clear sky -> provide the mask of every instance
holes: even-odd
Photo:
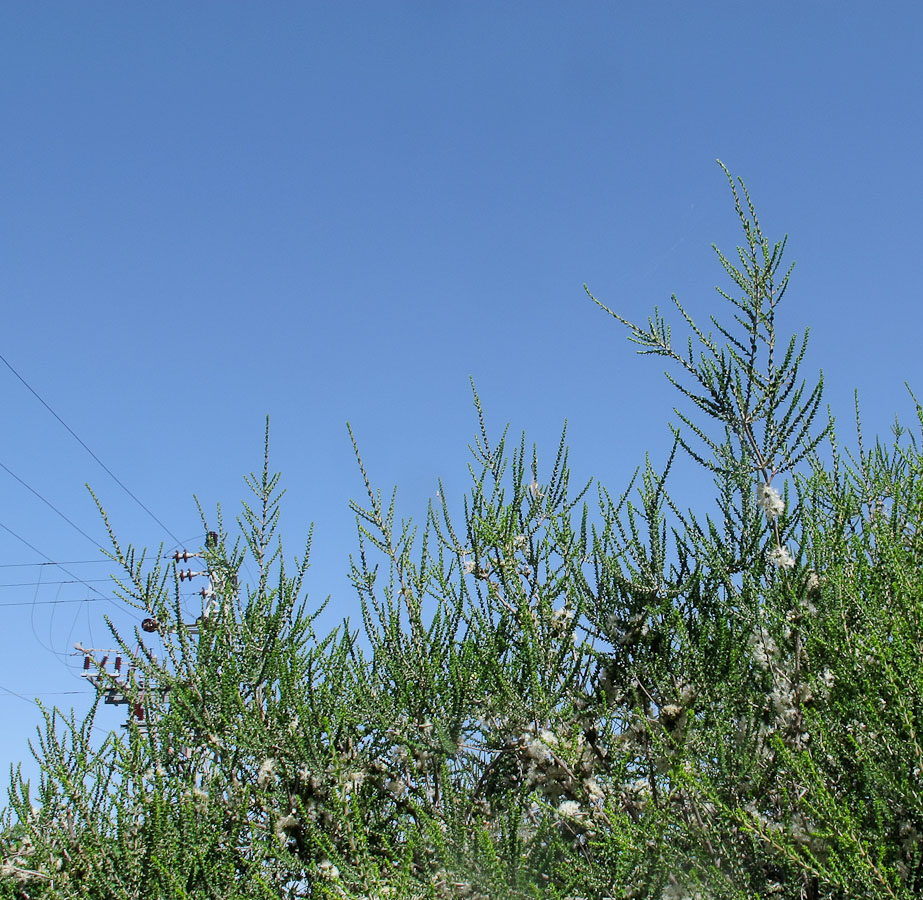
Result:
[[[575,474],[621,490],[649,450],[656,464],[667,454],[674,397],[658,362],[636,356],[621,329],[586,298],[582,284],[626,317],[642,321],[674,292],[694,315],[724,314],[714,285],[727,286],[710,244],[732,251],[741,238],[718,157],[747,182],[769,237],[789,236],[789,259],[799,262],[777,320],[783,336],[812,327],[805,375],[824,369],[828,399],[846,432],[857,388],[868,431],[886,434],[895,414],[913,419],[905,380],[922,395],[920,290],[923,7],[914,2],[484,2],[5,3],[0,8],[0,296],[4,311],[0,355],[144,505],[132,499],[7,367],[0,364],[4,428],[0,452],[0,771],[24,757],[40,715],[31,699],[83,711],[91,698],[71,645],[108,646],[104,614],[125,625],[137,621],[110,601],[109,567],[97,548],[106,536],[85,483],[99,495],[120,538],[139,546],[195,549],[204,539],[193,493],[210,515],[219,501],[231,517],[245,493],[243,475],[261,466],[264,417],[271,415],[272,459],[287,489],[282,530],[289,554],[299,553],[310,522],[316,527],[308,589],[313,604],[332,596],[318,629],[324,635],[348,616],[367,648],[347,560],[357,545],[349,501],[364,491],[345,427],[351,421],[372,479],[387,493],[397,484],[399,513],[421,520],[440,477],[456,498],[467,488],[468,448],[477,428],[468,380],[473,376],[495,435],[508,422],[551,462],[565,418]],[[704,474],[674,485],[680,498],[708,493]],[[125,712],[106,707],[99,725],[116,728]]]

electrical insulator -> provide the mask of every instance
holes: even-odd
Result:
[[[108,661],[108,655],[104,655],[102,659],[100,666],[100,668],[104,670]]]
[[[208,531],[206,538],[206,549],[213,549],[217,548],[218,544],[218,534],[213,531]]]
[[[158,631],[160,626],[158,620],[154,618],[146,618],[142,621],[141,626],[142,630],[149,633],[153,633]]]
[[[134,704],[134,716],[139,722],[143,722],[145,717],[143,706],[140,702]]]
[[[88,671],[90,668],[90,664],[91,660],[89,655],[85,655],[83,667],[84,671]]]
[[[114,669],[116,673],[121,673],[122,658],[121,656],[115,656]]]
[[[195,577],[210,574],[207,572],[193,572],[187,569],[184,573],[181,569],[179,572],[179,581],[190,580]]]
[[[174,553],[173,558],[176,563],[181,561],[186,562],[195,554],[191,554],[185,549],[181,552],[178,551]]]

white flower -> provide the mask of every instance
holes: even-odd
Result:
[[[640,796],[645,796],[651,794],[650,783],[645,779],[639,779],[626,786],[626,789],[629,793]]]
[[[754,661],[760,668],[767,669],[772,661],[774,655],[777,651],[777,647],[772,637],[760,628],[756,627],[749,639],[749,645]]]
[[[532,737],[529,733],[525,733],[520,737],[525,745],[525,753],[534,760],[542,761],[547,759],[550,755],[549,745],[556,744],[557,740],[555,736],[551,731],[545,729],[536,737]]]
[[[537,500],[541,499],[544,495],[537,481],[534,479],[529,485],[529,490],[533,500]]]
[[[318,868],[321,872],[322,877],[332,879],[336,879],[339,875],[339,869],[330,861],[325,859],[318,864]]]
[[[571,800],[564,801],[558,806],[557,811],[560,816],[577,817],[581,815],[579,802]]]
[[[528,540],[525,534],[517,534],[513,540],[513,545],[514,549],[519,550],[526,549],[528,542]]]
[[[797,710],[792,692],[777,685],[772,691],[770,695],[773,707],[779,720],[784,723],[788,723],[797,714]]]
[[[685,724],[687,719],[685,709],[680,705],[671,703],[663,706],[660,710],[660,722],[668,731],[673,732],[681,730]]]
[[[789,569],[795,567],[795,561],[786,547],[777,546],[770,550],[767,556],[768,561],[773,565],[780,568]]]
[[[297,819],[293,814],[289,814],[279,818],[276,822],[274,830],[276,837],[280,840],[285,840],[287,836],[286,831],[294,828],[299,824]]]
[[[817,609],[815,605],[809,600],[803,600],[799,604],[803,611],[809,615],[813,616],[817,613]]]
[[[357,788],[362,784],[366,777],[366,773],[359,771],[349,773],[346,779],[346,787],[351,790]]]
[[[595,779],[595,777],[591,777],[584,780],[584,786],[588,792],[591,801],[600,800],[605,799],[605,792]]]
[[[757,485],[757,500],[758,504],[764,511],[768,519],[773,520],[784,512],[785,505],[778,492],[767,483]]]
[[[665,887],[661,895],[661,900],[704,900],[704,896],[699,890],[688,887],[671,880],[671,883]]]
[[[811,821],[803,816],[800,812],[796,812],[790,819],[790,833],[792,838],[799,844],[808,844],[811,840],[813,829]]]
[[[275,772],[276,764],[275,759],[267,758],[259,767],[257,778],[258,785],[261,787],[265,787]]]
[[[547,729],[543,729],[540,733],[539,737],[547,744],[557,744],[557,739],[554,733]]]
[[[476,569],[476,565],[474,561],[465,561],[464,566],[464,572],[467,574],[473,574]]]
[[[396,780],[392,779],[385,783],[384,788],[397,797],[402,797],[406,789],[404,784]]]

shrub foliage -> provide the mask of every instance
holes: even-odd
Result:
[[[145,624],[128,635],[109,625],[126,667],[119,675],[100,666],[95,683],[129,702],[129,728],[100,742],[91,735],[97,706],[81,721],[51,709],[32,749],[41,767],[37,784],[13,771],[0,830],[0,897],[17,898],[588,898],[912,898],[923,893],[923,746],[916,729],[923,713],[923,459],[918,432],[895,426],[892,440],[841,452],[832,415],[819,425],[823,383],[806,384],[802,374],[808,334],[779,340],[775,316],[792,272],[781,267],[785,244],[765,238],[745,186],[726,171],[744,239],[735,259],[715,250],[731,286],[720,292],[730,314],[703,329],[673,297],[688,338],[679,344],[658,309],[643,327],[598,304],[627,328],[640,353],[664,357],[685,404],[663,472],[646,461],[624,493],[571,484],[564,436],[549,467],[533,447],[490,436],[475,392],[479,425],[462,516],[453,518],[442,488],[419,530],[373,487],[356,448],[367,498],[355,504],[359,547],[350,564],[373,657],[365,659],[348,625],[318,639],[304,589],[309,550],[287,562],[277,532],[282,491],[267,459],[248,482],[252,497],[230,530],[218,510],[201,553],[211,584],[197,622],[184,621],[179,565],[122,545],[109,528],[120,596]],[[714,508],[681,510],[666,488],[675,455],[689,455],[715,482]]]

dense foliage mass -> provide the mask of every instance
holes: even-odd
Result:
[[[896,426],[892,442],[841,454],[832,419],[817,425],[822,383],[807,387],[800,373],[807,337],[777,344],[775,314],[791,273],[780,270],[784,245],[764,238],[745,187],[728,176],[745,239],[736,261],[717,254],[733,286],[724,294],[734,315],[706,332],[675,302],[692,336],[679,348],[658,311],[644,328],[620,319],[642,351],[675,363],[675,384],[693,406],[681,419],[665,472],[646,464],[623,495],[571,489],[564,437],[550,469],[525,448],[490,439],[481,414],[463,520],[453,521],[442,489],[419,535],[372,486],[359,459],[368,499],[356,507],[360,546],[351,566],[374,656],[366,660],[347,629],[318,640],[302,589],[309,554],[288,565],[277,537],[280,492],[267,464],[252,478],[235,543],[218,515],[202,553],[213,590],[193,625],[181,609],[179,568],[112,542],[122,598],[146,623],[129,635],[112,630],[130,677],[99,668],[97,684],[123,692],[135,712],[126,733],[91,741],[95,708],[83,722],[50,711],[34,751],[42,769],[37,785],[13,773],[0,834],[0,898],[601,898],[912,898],[923,893],[923,747],[916,729],[923,711],[923,453],[914,435]],[[681,511],[665,486],[676,453],[687,453],[714,478],[716,505],[711,511]],[[253,582],[238,577],[246,560]]]

